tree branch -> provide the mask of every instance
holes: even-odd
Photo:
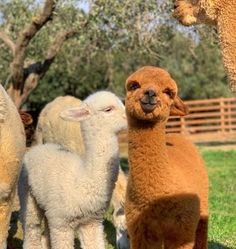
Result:
[[[42,62],[37,62],[28,66],[28,67],[24,69],[24,87],[19,98],[19,102],[18,106],[19,106],[26,101],[30,93],[37,87],[39,80],[43,77],[50,67],[59,51],[61,48],[65,40],[66,40],[78,33],[76,30],[72,30],[68,31],[61,31],[56,37],[50,48],[48,50],[46,59]]]
[[[42,13],[37,17],[33,19],[32,20],[31,24],[25,27],[25,28],[19,35],[19,37],[16,42],[15,53],[15,55],[13,61],[11,65],[12,75],[12,79],[13,87],[17,89],[21,88],[20,87],[24,82],[24,64],[26,49],[28,45],[31,40],[36,34],[48,21],[52,19],[53,13],[55,9],[56,4],[57,0],[46,0]]]
[[[45,74],[46,73],[53,62],[56,56],[60,50],[66,40],[72,37],[78,33],[79,32],[75,30],[71,30],[69,31],[63,31],[59,32],[51,46],[49,47],[46,58],[45,60],[41,62],[37,62],[33,64],[32,64],[25,69],[24,70],[24,78],[26,79],[29,75],[33,73],[39,75],[40,80]]]
[[[14,57],[15,53],[15,49],[16,45],[15,44],[11,39],[4,31],[0,31],[0,39],[10,48],[13,55]]]

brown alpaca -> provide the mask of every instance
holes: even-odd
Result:
[[[126,85],[127,94],[126,101],[126,110],[128,122],[129,163],[130,167],[125,206],[125,212],[127,220],[127,225],[132,249],[188,249],[192,248],[199,249],[203,249],[207,248],[208,197],[208,180],[206,170],[203,161],[194,145],[183,136],[178,134],[166,135],[165,130],[166,123],[169,115],[184,115],[188,112],[186,107],[177,95],[177,86],[175,82],[165,70],[154,67],[147,66],[140,69],[127,78]]]
[[[212,24],[217,25],[219,33],[219,37],[222,49],[223,55],[224,64],[226,72],[229,76],[230,84],[232,92],[236,92],[236,31],[236,1],[232,0],[175,0],[175,8],[174,15],[182,24],[186,26],[203,23],[208,24]]]

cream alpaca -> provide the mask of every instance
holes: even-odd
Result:
[[[125,209],[128,230],[132,249],[193,249],[207,249],[208,185],[208,181],[205,167],[203,161],[192,143],[187,140],[181,135],[165,135],[165,129],[166,123],[170,114],[179,115],[185,115],[187,110],[183,103],[177,96],[177,87],[175,82],[166,71],[155,67],[144,67],[129,76],[126,83],[127,94],[126,103],[126,110],[128,121],[128,143],[129,161],[130,169],[127,190]]]
[[[118,177],[115,188],[113,192],[111,203],[114,209],[113,216],[113,222],[116,229],[116,240],[117,248],[120,249],[128,249],[130,248],[129,244],[129,240],[128,238],[126,221],[125,217],[124,208],[125,197],[127,185],[127,180],[126,176],[122,170],[120,169],[118,176]]]
[[[73,122],[69,122],[60,118],[60,113],[64,110],[70,107],[74,107],[78,106],[82,103],[81,100],[71,96],[67,96],[63,97],[58,97],[44,107],[40,114],[35,134],[35,139],[37,144],[48,143],[53,143],[62,145],[65,148],[69,150],[82,156],[84,153],[84,145],[81,133],[80,124]],[[126,219],[125,221],[124,208],[125,194],[127,182],[126,177],[122,171],[120,170],[111,201],[111,205],[112,205],[114,209],[113,216],[113,222],[116,229],[117,239],[117,247],[120,249],[127,249],[129,246],[129,242],[127,236]]]
[[[236,1],[232,0],[190,0],[176,0],[175,6],[175,10],[174,15],[182,24],[187,26],[200,23],[213,24],[217,25],[219,33],[219,37],[221,45],[224,63],[225,68],[230,80],[230,84],[232,92],[236,92],[236,37],[235,33],[236,21]]]
[[[0,249],[6,249],[6,241],[9,225],[10,218],[12,210],[13,201],[15,196],[16,188],[16,184],[20,170],[21,161],[25,150],[25,138],[24,129],[20,117],[16,108],[5,91],[0,84],[0,149]]]
[[[71,108],[62,112],[60,116],[64,119],[76,122],[80,121],[82,134],[86,152],[82,158],[77,155],[66,150],[62,146],[51,144],[39,145],[32,148],[24,157],[24,165],[20,181],[20,191],[21,213],[23,221],[24,235],[24,249],[31,248],[37,249],[41,248],[41,233],[40,224],[44,215],[46,217],[50,232],[50,243],[52,249],[70,249],[74,248],[74,231],[78,232],[82,247],[87,249],[98,248],[104,248],[103,231],[102,221],[113,191],[119,168],[117,132],[126,127],[126,120],[123,103],[113,94],[103,91],[94,94],[90,96],[78,107]],[[40,207],[44,212],[40,212]]]

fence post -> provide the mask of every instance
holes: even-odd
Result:
[[[184,117],[180,117],[180,122],[181,130],[181,134],[186,134],[185,120],[185,118]]]
[[[222,98],[220,98],[220,110],[221,118],[220,116],[221,122],[221,132],[224,133],[225,133],[225,127],[224,129],[225,124],[224,109],[224,99]]]
[[[234,131],[232,129],[232,117],[233,119],[232,115],[231,110],[232,112],[231,106],[231,102],[229,101],[227,101],[227,110],[228,118],[229,122],[228,120],[229,129],[229,133],[230,132]]]

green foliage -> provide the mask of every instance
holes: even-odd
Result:
[[[186,99],[194,99],[222,97],[230,96],[230,93],[222,63],[219,45],[217,44],[215,31],[205,27],[191,28],[187,29],[179,26],[171,16],[170,10],[172,6],[172,1],[163,1],[158,4],[154,1],[128,0],[124,2],[107,0],[91,1],[89,11],[85,12],[80,9],[81,1],[73,0],[69,1],[59,1],[53,20],[44,27],[31,42],[27,51],[28,60],[40,61],[44,58],[50,45],[57,34],[60,30],[74,28],[79,31],[78,36],[65,42],[64,46],[59,53],[50,69],[40,83],[38,87],[31,95],[27,104],[33,108],[39,108],[59,95],[71,94],[83,98],[98,89],[109,89],[124,97],[124,82],[129,74],[143,65],[161,66],[167,69],[178,83],[181,96]],[[21,0],[5,0],[0,2],[0,30],[5,30],[12,39],[16,40],[19,32],[39,13],[42,7],[43,1]],[[4,85],[9,77],[12,55],[6,46],[0,41],[0,80]],[[88,23],[82,28],[85,22]]]
[[[228,86],[221,58],[221,54],[219,46],[217,43],[213,33],[209,32],[208,37],[203,37],[205,32],[210,29],[204,27],[199,29],[195,35],[197,40],[194,40],[193,37],[188,37],[179,32],[174,33],[170,29],[166,34],[164,38],[168,43],[163,48],[162,54],[167,55],[160,60],[160,66],[165,68],[171,73],[178,83],[181,96],[185,99],[204,99],[221,97],[222,96],[227,97],[231,96]]]

